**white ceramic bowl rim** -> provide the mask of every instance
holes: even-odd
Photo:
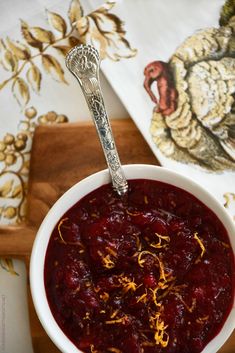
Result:
[[[39,228],[33,247],[30,264],[30,283],[33,300],[38,316],[44,328],[50,337],[60,350],[65,353],[77,353],[81,352],[68,338],[60,328],[56,322],[51,312],[47,301],[44,283],[44,260],[50,236],[59,219],[63,216],[65,212],[69,209],[85,195],[101,186],[110,182],[110,177],[107,169],[89,176],[72,187],[56,202],[50,210]],[[133,165],[127,165],[123,166],[124,171],[127,179],[148,179],[161,181],[176,186],[185,190],[194,195],[214,212],[222,222],[227,230],[234,253],[235,253],[235,228],[232,219],[215,198],[199,185],[192,180],[180,174],[164,168],[151,165],[135,164]],[[224,343],[230,335],[235,327],[235,307],[233,303],[233,307],[221,331],[204,349],[201,353],[215,353]]]

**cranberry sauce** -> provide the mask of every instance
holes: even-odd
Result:
[[[110,353],[197,353],[202,351],[205,346],[220,330],[233,304],[234,292],[234,255],[225,229],[215,214],[189,193],[168,184],[147,180],[130,180],[128,196],[125,200],[118,197],[110,185],[103,186],[84,197],[66,213],[58,223],[51,236],[46,255],[44,272],[46,293],[51,310],[58,324],[71,341],[83,352]]]

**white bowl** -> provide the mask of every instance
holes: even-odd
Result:
[[[54,318],[50,310],[46,296],[44,284],[44,262],[47,248],[50,236],[54,228],[58,221],[64,214],[68,210],[84,196],[100,186],[110,182],[110,178],[108,170],[103,170],[84,179],[69,189],[54,205],[50,210],[39,228],[34,244],[31,257],[30,268],[30,281],[33,300],[38,316],[44,328],[57,347],[64,353],[77,353],[81,352],[68,338],[59,327]],[[199,185],[190,179],[165,168],[149,165],[127,165],[123,167],[127,179],[147,179],[161,181],[176,186],[185,190],[194,195],[215,213],[227,230],[234,253],[235,253],[235,228],[232,220],[228,214],[215,198]],[[225,342],[235,328],[235,304],[233,304],[232,310],[218,335],[206,345],[202,353],[216,353]]]

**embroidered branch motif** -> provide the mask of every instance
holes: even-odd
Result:
[[[3,69],[9,72],[9,77],[0,83],[0,90],[11,84],[11,91],[17,101],[21,107],[26,106],[31,97],[31,91],[39,93],[41,89],[41,84],[44,74],[50,75],[56,81],[62,83],[67,84],[64,71],[63,66],[56,56],[58,52],[64,57],[69,50],[75,45],[85,43],[94,45],[100,50],[101,58],[108,58],[115,61],[125,58],[129,58],[136,55],[136,50],[131,48],[129,43],[126,39],[123,23],[117,16],[109,12],[115,5],[117,1],[108,1],[97,10],[88,15],[84,16],[83,10],[79,0],[72,0],[68,12],[68,19],[65,20],[60,14],[46,10],[46,14],[51,30],[36,26],[31,26],[23,20],[21,22],[22,41],[15,41],[9,38],[4,39],[0,39],[0,63]],[[40,61],[41,65],[37,65]]]

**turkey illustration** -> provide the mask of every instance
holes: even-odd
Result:
[[[160,151],[167,157],[185,163],[191,163],[196,164],[210,171],[235,170],[235,15],[226,25],[218,28],[210,28],[199,31],[184,41],[179,47],[167,63],[160,61],[155,61],[147,65],[144,71],[145,78],[144,86],[153,101],[156,105],[153,112],[150,131],[154,142]]]

